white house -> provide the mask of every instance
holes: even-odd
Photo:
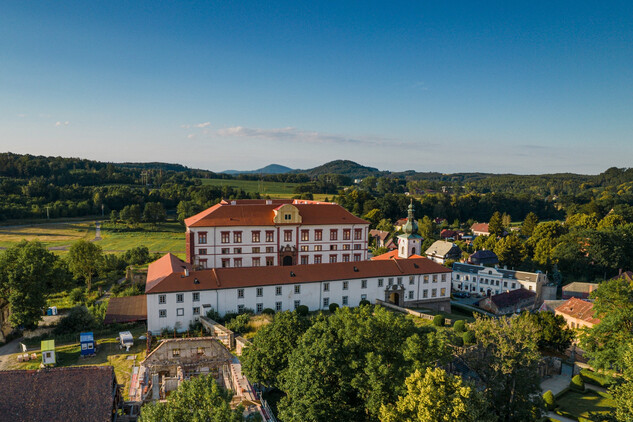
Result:
[[[186,260],[197,268],[251,267],[346,262],[356,262],[368,259],[368,239],[369,223],[353,215],[338,204],[303,200],[238,200],[229,202],[223,201],[198,214],[186,219]]]
[[[398,259],[287,266],[281,266],[205,269],[194,271],[191,264],[185,263],[173,255],[168,254],[149,265],[146,290],[148,330],[155,334],[166,328],[186,331],[189,324],[212,308],[222,315],[228,312],[239,312],[249,308],[258,313],[267,308],[277,311],[292,310],[304,304],[312,311],[327,308],[332,302],[342,306],[358,306],[362,299],[374,303],[377,298],[403,306],[411,306],[450,311],[451,270],[424,258]]]
[[[534,273],[487,267],[483,266],[461,263],[453,263],[452,285],[453,291],[459,291],[473,293],[488,296],[494,295],[522,288],[536,293],[538,302],[542,296],[542,287],[549,282],[546,274],[539,272]]]

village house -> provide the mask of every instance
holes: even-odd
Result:
[[[198,268],[213,268],[281,266],[344,262],[356,262],[368,259],[369,223],[353,215],[338,204],[303,200],[234,200],[229,202],[223,201],[204,211],[186,219],[186,261]]]
[[[372,229],[369,233],[371,238],[375,239],[375,246],[379,248],[387,247],[387,244],[389,240],[391,232],[374,229]]]
[[[38,370],[20,370],[0,371],[0,419],[15,422],[54,422],[81,421],[110,422],[116,420],[117,412],[123,403],[113,366],[76,366],[75,367],[49,368]]]
[[[594,317],[593,304],[592,302],[587,301],[574,297],[572,297],[562,304],[556,307],[554,311],[556,315],[561,315],[567,323],[567,326],[572,329],[576,329],[585,327],[590,328],[601,321]]]
[[[471,230],[474,236],[486,236],[490,234],[489,229],[489,224],[487,223],[476,223],[471,226]]]
[[[467,292],[486,296],[490,296],[513,290],[522,289],[535,292],[537,296],[536,300],[539,301],[552,298],[548,296],[544,298],[543,291],[543,286],[547,285],[549,281],[546,274],[539,272],[534,273],[497,268],[461,263],[453,263],[452,285],[453,291]]]
[[[460,248],[456,244],[443,240],[438,240],[431,245],[425,252],[426,257],[440,264],[443,264],[450,260],[456,261],[460,259],[462,252]]]
[[[479,250],[469,256],[468,263],[470,264],[482,266],[493,266],[499,264],[499,260],[497,256],[493,251],[489,250]]]
[[[568,299],[573,297],[583,299],[588,299],[591,293],[598,288],[599,284],[595,283],[573,282],[562,287],[562,299]]]
[[[534,309],[536,301],[536,294],[535,292],[523,289],[518,289],[484,298],[479,303],[479,307],[496,315],[505,315],[519,313],[525,310],[530,311]]]

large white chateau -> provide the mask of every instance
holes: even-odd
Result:
[[[347,262],[355,262],[367,260],[367,253],[369,223],[353,215],[338,204],[324,202],[300,200],[238,200],[229,202],[223,201],[208,209],[185,220],[186,228],[186,261],[199,268],[249,267]]]

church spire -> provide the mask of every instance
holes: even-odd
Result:
[[[408,207],[408,212],[407,223],[403,226],[403,230],[405,234],[409,235],[417,233],[418,229],[418,226],[416,220],[415,222],[414,213],[414,209],[412,199],[411,200],[410,204]]]

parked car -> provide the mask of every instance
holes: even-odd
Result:
[[[459,298],[469,298],[470,296],[471,295],[467,292],[455,292],[453,295],[454,297]]]

